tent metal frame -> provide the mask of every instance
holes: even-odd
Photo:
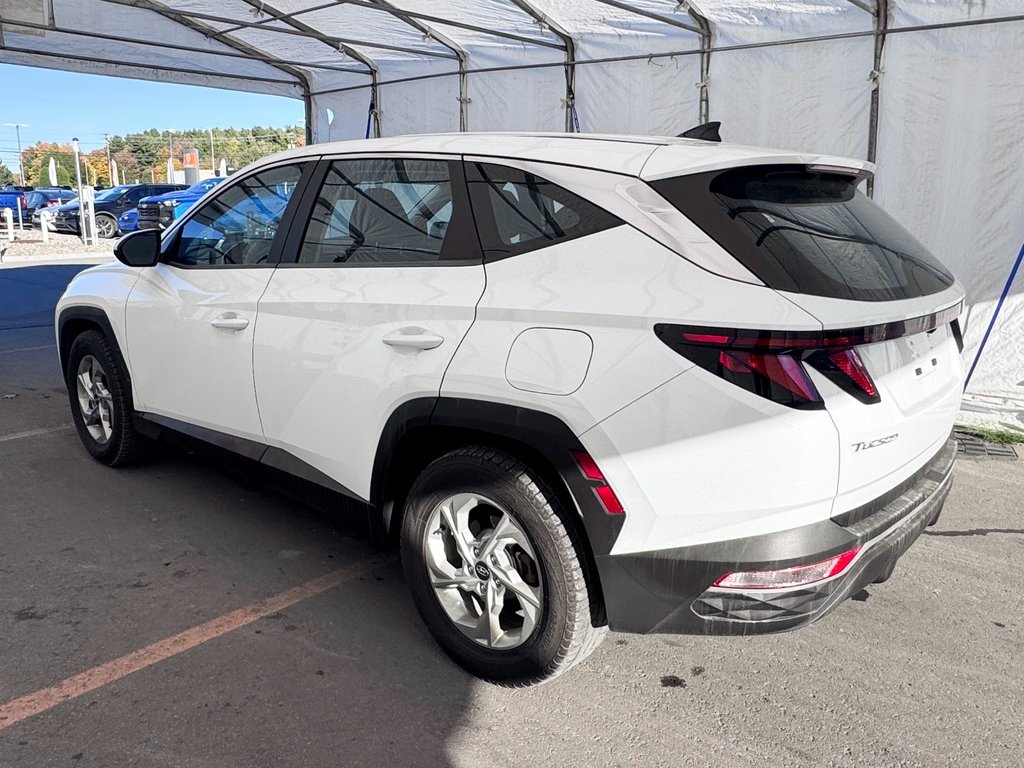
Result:
[[[434,23],[465,30],[542,47],[561,48],[559,44],[553,42],[496,29],[467,23],[456,20],[408,10],[392,5],[392,15],[405,20],[415,20],[428,23]],[[342,5],[348,5],[376,10],[381,10],[380,6],[372,0],[330,0],[330,1],[291,12],[285,15],[290,18],[330,9]],[[256,23],[267,23],[269,20]],[[229,29],[224,32],[236,31]]]
[[[539,10],[531,0],[507,0],[555,38],[556,42],[401,8],[394,0],[332,0],[286,13],[261,0],[241,0],[246,5],[268,17],[250,21],[205,12],[176,10],[161,0],[98,0],[102,2],[159,14],[231,49],[199,51],[202,55],[257,61],[278,70],[289,79],[240,75],[192,68],[42,51],[28,47],[10,47],[3,39],[3,27],[31,29],[138,46],[193,51],[190,47],[148,39],[132,39],[112,34],[77,30],[59,25],[51,11],[48,24],[0,19],[0,49],[44,59],[60,59],[155,70],[222,80],[242,80],[298,87],[305,103],[307,141],[312,141],[312,97],[370,89],[373,135],[381,136],[380,86],[459,76],[460,131],[469,130],[469,75],[560,67],[565,71],[565,130],[572,133],[577,66],[667,58],[700,55],[699,121],[709,120],[709,78],[712,53],[872,37],[874,45],[867,160],[876,161],[884,47],[889,35],[1024,21],[1024,14],[896,27],[890,26],[891,0],[845,0],[874,18],[871,30],[721,46],[713,46],[711,24],[690,1],[679,2],[676,11],[685,11],[688,21],[638,7],[624,0],[591,0],[650,20],[690,31],[699,36],[699,47],[685,50],[584,59],[577,58],[577,42],[563,26]],[[389,14],[447,50],[432,50],[325,34],[295,17],[348,4]],[[561,50],[565,60],[469,69],[469,51],[433,25],[462,29],[520,43]],[[293,36],[321,43],[340,57],[348,57],[366,71],[339,63],[311,63],[278,57],[236,36],[246,30]],[[359,47],[457,62],[457,70],[383,80],[374,57],[362,51]],[[312,74],[315,70],[367,76],[370,83],[314,90]]]

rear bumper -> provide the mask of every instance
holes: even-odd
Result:
[[[899,557],[913,544],[925,528],[936,521],[951,486],[956,447],[953,438],[915,475],[879,499],[826,521],[777,533],[667,550],[597,557],[610,628],[624,632],[729,635],[761,634],[794,629],[817,620],[868,584],[885,580],[891,574]],[[846,571],[832,579],[788,590],[743,590],[714,588],[713,582],[730,571],[768,570],[821,561],[859,546],[861,551]]]
[[[57,232],[78,233],[78,224],[77,219],[55,219],[53,222],[53,227]]]

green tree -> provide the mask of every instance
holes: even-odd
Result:
[[[15,176],[14,174],[4,163],[0,162],[0,187],[5,187],[14,184]]]

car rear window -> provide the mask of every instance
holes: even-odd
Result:
[[[676,177],[651,182],[651,186],[770,287],[783,291],[865,301],[881,301],[914,298],[939,292],[952,284],[954,279],[917,239],[857,188],[860,178],[834,172],[814,171],[803,165],[764,165]]]

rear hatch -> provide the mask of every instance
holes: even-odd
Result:
[[[835,510],[836,515],[873,500],[914,474],[946,443],[958,410],[964,372],[960,356],[959,314],[964,293],[952,276],[918,241],[857,188],[867,176],[862,164],[838,165],[830,157],[830,163],[768,162],[651,180],[650,185],[763,282],[820,321],[822,332],[769,339],[771,329],[722,336],[733,349],[745,343],[748,350],[767,350],[784,361],[798,359],[813,385],[809,390],[822,401],[836,427],[840,442],[840,469]]]

